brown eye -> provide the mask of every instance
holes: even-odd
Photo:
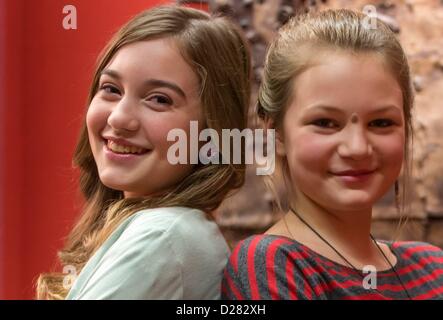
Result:
[[[102,90],[106,93],[111,94],[120,94],[120,91],[114,86],[107,84],[104,85],[99,89]]]
[[[157,105],[170,105],[172,104],[172,100],[169,98],[163,95],[152,95],[147,99],[148,101],[153,103]]]
[[[377,119],[375,120],[370,122],[369,126],[371,127],[386,128],[391,126],[395,124],[394,123],[392,120],[388,119]]]
[[[334,121],[330,119],[324,118],[320,119],[319,119],[312,122],[311,124],[322,128],[326,128],[328,129],[330,128],[334,128],[338,127],[338,124]]]

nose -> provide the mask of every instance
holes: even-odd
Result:
[[[125,98],[119,101],[117,105],[115,105],[110,114],[107,120],[108,125],[112,127],[115,131],[134,131],[138,130],[140,124],[138,118],[136,114],[136,109],[137,105]]]
[[[372,146],[368,138],[364,128],[362,128],[357,124],[352,124],[349,129],[343,132],[342,140],[338,148],[338,152],[341,157],[347,158],[351,158],[355,160],[361,160],[371,156],[373,151]]]

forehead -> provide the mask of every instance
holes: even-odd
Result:
[[[337,107],[345,111],[362,113],[363,112],[369,112],[373,109],[385,105],[392,105],[396,106],[402,110],[402,92],[398,82],[382,61],[374,54],[354,54],[332,53],[318,59],[316,63],[294,79],[292,90],[294,101],[299,109],[307,108],[312,105],[318,104]]]
[[[175,41],[171,38],[153,39],[152,40],[140,41],[126,45],[118,50],[105,69],[111,69],[116,71],[122,75],[123,80],[132,81],[144,81],[151,78],[174,82],[187,91],[196,90],[199,82],[197,76],[192,68],[184,59],[181,54]]]

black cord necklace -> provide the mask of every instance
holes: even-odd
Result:
[[[354,272],[363,277],[360,271],[350,262],[333,246],[323,237],[309,224],[290,206],[290,210],[297,216],[299,220],[303,223],[312,231],[324,242],[344,261],[354,270]],[[405,293],[409,300],[413,300],[412,299],[408,291],[402,281],[395,268],[387,257],[374,238],[370,233],[370,237],[389,265],[394,272]],[[295,239],[289,229],[284,217],[284,221],[289,232],[292,238]],[[383,295],[381,292],[376,289],[374,290]]]

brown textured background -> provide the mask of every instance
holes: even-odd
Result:
[[[348,8],[362,11],[365,4],[371,4],[375,6],[379,15],[397,34],[408,56],[412,71],[416,95],[414,118],[415,135],[414,144],[413,178],[411,182],[411,205],[408,214],[408,222],[399,233],[396,232],[400,217],[395,209],[393,191],[386,195],[376,206],[373,213],[373,232],[376,237],[384,239],[411,240],[427,241],[443,248],[443,57],[443,0],[383,0],[377,1],[357,0],[353,1],[345,0],[306,1],[300,0],[269,0],[265,1],[241,0],[209,0],[210,11],[221,12],[233,18],[243,29],[253,51],[254,75],[255,80],[252,97],[252,104],[255,100],[257,88],[260,80],[265,52],[277,29],[291,16],[307,9],[320,10],[327,8]],[[255,167],[248,168],[245,186],[234,195],[225,201],[216,213],[217,220],[231,246],[251,234],[263,232],[283,215],[272,209],[273,195],[265,188],[262,176],[255,176]],[[284,188],[280,178],[276,178],[278,193],[283,194]],[[258,125],[253,115],[253,105],[251,105],[250,122],[253,127]]]

